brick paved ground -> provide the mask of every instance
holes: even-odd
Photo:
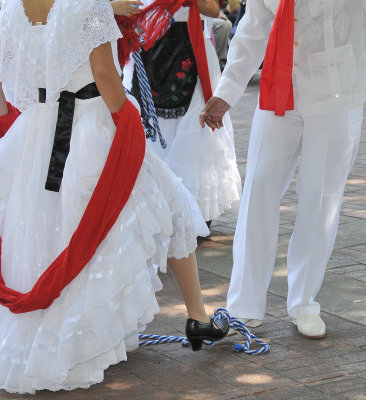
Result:
[[[324,340],[312,341],[299,336],[287,317],[285,297],[286,289],[285,257],[287,241],[292,230],[296,209],[295,180],[282,203],[281,225],[278,257],[268,300],[268,308],[264,325],[253,331],[271,344],[271,352],[260,356],[252,356],[231,352],[232,343],[239,338],[228,338],[212,348],[207,348],[195,353],[177,344],[163,345],[140,349],[130,354],[128,362],[111,367],[106,373],[104,382],[89,389],[70,392],[41,392],[35,396],[11,395],[0,391],[0,400],[20,399],[73,400],[219,400],[259,399],[270,400],[301,399],[366,399],[366,187],[366,126],[365,122],[359,155],[348,181],[337,243],[330,262],[323,287],[319,295],[323,309],[322,315],[327,325],[327,336]],[[230,273],[232,241],[235,224],[235,216],[228,214],[213,222],[211,237],[202,243],[197,251],[204,299],[211,313],[218,306],[224,306]],[[162,276],[164,290],[158,295],[162,311],[148,328],[148,332],[154,333],[183,335],[185,316],[183,304],[171,275]],[[237,154],[241,172],[244,176],[250,123],[258,91],[258,77],[255,77],[241,103],[231,112],[235,128]]]

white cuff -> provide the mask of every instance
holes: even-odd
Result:
[[[244,87],[241,85],[239,85],[233,81],[224,77],[222,77],[219,82],[214,92],[213,96],[218,97],[222,99],[230,105],[230,107],[234,107],[239,100],[242,96],[244,92]]]

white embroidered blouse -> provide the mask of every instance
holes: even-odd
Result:
[[[302,115],[310,115],[359,106],[366,100],[366,0],[297,0],[295,4],[295,24],[293,77],[298,87],[299,96],[297,105]],[[246,14],[240,22],[229,49],[227,66],[213,95],[223,99],[232,106],[239,100],[250,79],[263,60],[270,31],[279,2],[279,0],[247,0]]]
[[[46,88],[48,102],[58,101],[60,91],[72,83],[74,74],[78,74],[78,85],[85,85],[93,81],[89,60],[90,55],[93,49],[106,42],[114,42],[122,35],[114,19],[112,8],[108,0],[56,0],[49,14],[46,25],[40,26],[32,26],[25,13],[22,0],[3,0],[0,15],[0,80],[3,84],[8,100],[22,111],[39,101],[38,87]],[[74,88],[74,92],[83,86]]]

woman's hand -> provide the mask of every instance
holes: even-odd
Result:
[[[229,109],[230,105],[220,98],[216,97],[212,97],[207,103],[199,116],[201,126],[203,129],[206,123],[210,128],[214,129],[218,128],[223,127],[223,123],[222,119],[224,115]]]
[[[139,6],[141,6],[144,4],[139,0],[112,0],[111,3],[113,10],[114,14],[117,15],[129,17],[139,12]]]

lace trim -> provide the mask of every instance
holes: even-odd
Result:
[[[38,101],[38,83],[40,77],[45,77],[47,93],[47,102],[57,101],[60,91],[72,80],[72,75],[80,66],[89,61],[89,56],[93,49],[104,43],[113,41],[121,37],[120,31],[115,21],[112,8],[106,0],[80,0],[76,2],[69,0],[56,0],[49,14],[47,23],[44,27],[43,35],[36,35],[25,13],[21,0],[8,0],[3,4],[0,20],[0,69],[1,79],[9,90],[13,98],[9,99],[21,112]],[[28,21],[24,25],[24,19]]]
[[[339,37],[341,40],[342,44],[344,43],[347,37],[350,27],[350,20],[345,13],[344,11],[335,21],[334,24],[334,28],[337,33],[338,33]]]
[[[156,113],[158,117],[165,119],[176,119],[183,116],[187,113],[189,106],[189,104],[176,108],[169,109],[161,108],[156,108]]]
[[[319,25],[314,25],[311,32],[312,36],[312,41],[314,51],[316,49],[317,49],[321,41],[323,34],[323,30],[321,26],[321,25],[317,24]]]

